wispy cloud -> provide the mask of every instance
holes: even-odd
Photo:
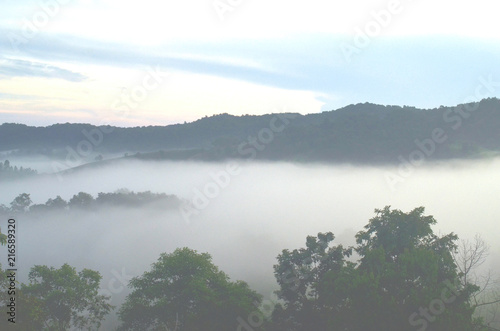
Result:
[[[56,78],[62,79],[73,82],[80,82],[88,79],[85,75],[55,66],[40,62],[29,61],[9,58],[0,58],[0,78],[25,77],[33,77]]]

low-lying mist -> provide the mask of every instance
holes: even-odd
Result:
[[[26,282],[29,268],[36,264],[60,267],[64,262],[79,269],[88,268],[101,271],[103,291],[112,295],[112,303],[118,306],[128,292],[124,287],[130,277],[141,275],[162,253],[186,246],[212,255],[214,263],[233,278],[247,281],[251,287],[268,298],[277,287],[272,267],[282,249],[303,247],[307,235],[315,235],[319,232],[332,231],[336,237],[334,243],[354,245],[354,236],[374,215],[374,209],[388,205],[407,212],[418,206],[426,206],[426,214],[434,216],[438,222],[434,230],[436,234],[456,233],[461,238],[472,238],[478,233],[491,246],[489,258],[483,267],[500,273],[500,243],[498,239],[500,159],[479,161],[455,162],[424,165],[403,173],[396,167],[386,168],[280,163],[214,163],[125,161],[96,167],[88,167],[60,176],[42,176],[1,184],[0,204],[8,205],[19,193],[29,193],[34,203],[42,203],[59,195],[66,200],[81,191],[97,196],[98,192],[113,192],[124,187],[135,192],[148,191],[175,195],[189,202],[176,209],[107,208],[91,211],[18,215],[18,266],[22,281]],[[399,176],[396,184],[387,179]],[[3,230],[7,220],[1,220]]]

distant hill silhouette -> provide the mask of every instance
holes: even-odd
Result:
[[[385,106],[367,103],[352,105],[333,111],[307,115],[293,114],[272,114],[257,116],[237,116],[223,114],[206,117],[191,123],[162,126],[125,128],[84,124],[60,124],[44,127],[35,127],[18,124],[0,124],[0,151],[26,155],[41,154],[62,159],[71,151],[90,161],[100,155],[123,154],[142,159],[201,160],[220,160],[232,158],[272,160],[365,163],[397,163],[401,157],[406,158],[424,155],[429,160],[484,157],[498,154],[500,150],[500,99],[490,98],[476,103],[431,109],[417,109],[413,107]]]

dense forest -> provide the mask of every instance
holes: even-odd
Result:
[[[20,124],[4,124],[0,126],[0,151],[12,155],[44,155],[72,163],[99,160],[108,155],[126,155],[142,158],[181,160],[193,159],[204,160],[221,160],[231,158],[299,161],[346,162],[353,163],[399,163],[401,158],[411,158],[412,151],[419,151],[429,160],[488,157],[500,153],[500,99],[490,98],[476,103],[462,104],[455,107],[441,107],[434,109],[417,109],[413,107],[385,106],[367,103],[352,105],[332,111],[306,115],[286,113],[257,116],[248,115],[238,116],[223,114],[203,118],[194,122],[174,125],[125,128],[84,124],[58,124],[46,127],[32,127]]]
[[[278,301],[265,300],[244,281],[231,281],[227,274],[214,265],[210,254],[198,252],[186,247],[162,254],[149,270],[131,280],[129,286],[131,291],[120,308],[109,305],[109,297],[98,293],[101,276],[98,272],[87,269],[78,271],[66,263],[58,269],[41,265],[33,266],[29,274],[29,283],[20,285],[17,295],[19,313],[15,330],[42,330],[97,329],[107,314],[116,309],[121,322],[120,330],[200,330],[219,331],[240,330],[307,331],[311,330],[392,331],[430,330],[439,331],[480,331],[495,330],[488,321],[476,314],[478,307],[491,306],[498,310],[499,295],[483,296],[486,284],[477,282],[470,276],[485,259],[485,243],[480,240],[462,245],[455,234],[438,235],[431,229],[437,222],[432,216],[425,215],[423,206],[406,213],[389,207],[375,210],[375,215],[355,237],[357,245],[345,248],[341,243],[334,244],[335,236],[331,231],[307,237],[305,247],[281,251],[274,266],[274,274],[279,287],[276,293]],[[8,271],[0,271],[0,302],[4,307],[8,304]],[[7,236],[1,234],[1,244],[7,243]],[[8,323],[4,318],[0,323]]]

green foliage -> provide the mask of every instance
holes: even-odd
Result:
[[[228,276],[214,265],[209,254],[197,252],[187,248],[176,249],[172,254],[163,253],[151,269],[140,277],[133,278],[129,285],[133,290],[119,311],[119,315],[123,323],[121,330],[185,330],[189,331],[202,330],[215,331],[236,330],[238,317],[246,318],[249,314],[255,311],[261,300],[261,296],[249,288],[247,284],[241,281],[230,282]]]
[[[15,297],[16,313],[15,324],[8,322],[6,316],[0,320],[0,330],[9,330],[30,331],[34,330],[57,331],[74,329],[85,330],[97,330],[100,326],[104,316],[108,314],[112,307],[107,302],[108,298],[97,294],[101,277],[97,272],[85,269],[76,274],[75,269],[66,264],[59,269],[50,268],[46,266],[34,266],[29,273],[30,285],[21,284],[16,280],[15,290],[11,287],[9,278],[10,272],[3,270],[0,265],[0,306],[2,311],[6,311],[6,305],[10,302],[10,298]]]
[[[0,321],[0,330],[15,330],[22,331],[43,330],[43,322],[46,317],[44,314],[43,304],[35,298],[26,296],[24,292],[19,289],[20,285],[16,280],[16,286],[15,295],[12,291],[9,295],[9,290],[10,282],[8,278],[8,272],[4,270],[0,264],[0,309],[3,313],[7,311],[7,305],[10,301],[10,297],[15,297],[16,309],[15,325],[8,321],[8,315],[4,313]]]
[[[339,244],[334,245],[335,236],[331,231],[306,238],[305,248],[291,250],[285,249],[278,256],[274,271],[279,287],[277,293],[279,301],[272,315],[272,321],[264,323],[260,329],[280,331],[332,330],[367,331],[449,331],[486,331],[485,323],[474,315],[478,303],[473,300],[481,288],[470,281],[456,265],[457,237],[454,233],[438,236],[431,230],[437,221],[431,216],[425,216],[423,207],[416,208],[407,213],[388,207],[375,210],[375,215],[362,230],[355,235],[356,246],[346,248]],[[239,321],[245,321],[257,310],[263,298],[242,281],[231,282],[227,275],[215,266],[210,255],[185,248],[180,248],[169,254],[165,253],[141,276],[133,278],[129,285],[132,290],[118,312],[122,324],[119,330],[181,330],[186,331],[205,330],[209,331],[244,330]],[[112,308],[107,302],[108,298],[98,294],[101,277],[98,272],[86,269],[77,273],[74,268],[66,264],[59,269],[45,266],[36,266],[31,269],[28,285],[20,285],[16,294],[19,310],[16,326],[18,330],[40,330],[97,329]],[[83,192],[74,196],[69,206],[121,205],[167,198],[150,192],[136,193],[123,190],[110,194],[100,193],[97,199]],[[6,273],[0,267],[0,306],[5,307],[9,299]],[[22,194],[11,203],[19,210],[24,210],[32,203],[28,194]],[[66,202],[59,197],[48,200],[44,207],[57,209],[66,208]],[[0,323],[0,329],[8,329],[4,318]],[[0,232],[0,245],[4,237]],[[463,258],[469,259],[473,251]]]
[[[345,261],[352,251],[339,245],[330,247],[329,243],[335,238],[330,232],[307,238],[306,248],[291,251],[285,250],[278,257],[275,273],[280,289],[277,294],[284,302],[284,306],[275,310],[273,317],[274,330],[382,330],[391,331],[432,330],[436,331],[455,330],[481,330],[481,322],[473,318],[474,309],[469,303],[469,299],[480,288],[473,284],[462,285],[452,254],[456,248],[457,236],[452,233],[441,237],[434,235],[431,226],[437,223],[432,216],[424,216],[424,207],[417,208],[407,213],[385,207],[381,210],[375,210],[376,214],[356,237],[357,246],[352,248],[359,256],[358,262]]]
[[[277,325],[285,329],[293,330],[300,326],[305,329],[318,330],[325,328],[327,319],[322,303],[319,299],[318,283],[330,270],[341,271],[346,264],[345,258],[351,254],[351,249],[344,249],[342,245],[330,246],[335,236],[330,232],[328,233],[319,233],[317,237],[308,236],[306,242],[306,248],[296,249],[292,251],[284,250],[278,257],[278,264],[274,266],[274,272],[280,288],[277,292],[278,297],[286,303],[273,313],[273,319]]]
[[[30,301],[36,304],[30,313],[36,312],[36,316],[33,320],[43,324],[43,328],[49,330],[66,330],[73,328],[92,330],[100,327],[102,321],[112,308],[107,302],[110,298],[98,294],[101,277],[99,273],[93,270],[85,269],[77,273],[75,269],[66,263],[59,269],[38,265],[33,267],[29,274],[29,284],[21,287],[22,292]]]

